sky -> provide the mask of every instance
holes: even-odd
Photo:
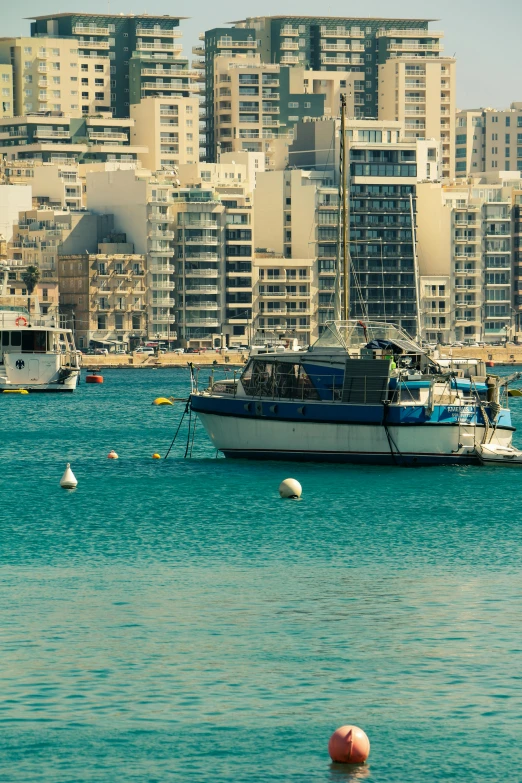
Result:
[[[431,25],[433,29],[445,31],[444,54],[457,57],[457,105],[459,109],[484,107],[507,108],[512,101],[522,101],[522,79],[520,34],[522,29],[522,0],[394,0],[326,0],[320,4],[311,0],[221,0],[177,0],[87,0],[20,0],[15,3],[2,0],[0,36],[29,35],[29,23],[25,17],[72,11],[111,13],[142,13],[192,17],[182,22],[184,53],[191,57],[191,47],[196,44],[200,32],[249,15],[315,15],[425,18],[439,20]]]

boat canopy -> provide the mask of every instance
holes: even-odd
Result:
[[[350,321],[331,321],[326,323],[324,331],[315,343],[311,346],[310,351],[315,351],[327,349],[341,349],[345,351],[367,347],[387,348],[396,346],[403,352],[419,354],[425,352],[409,335],[397,326],[385,322],[349,320]]]

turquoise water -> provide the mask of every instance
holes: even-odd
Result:
[[[522,662],[521,604],[522,592],[521,471],[479,467],[408,469],[236,462],[217,459],[202,430],[197,430],[192,460],[183,460],[186,429],[167,461],[152,461],[153,451],[166,452],[183,406],[152,407],[159,394],[187,394],[188,373],[179,370],[105,371],[104,386],[80,386],[77,395],[0,396],[0,580],[0,779],[11,782],[203,781],[245,783],[277,781],[345,783],[361,779],[380,783],[519,780],[521,764]],[[353,769],[331,766],[327,753],[329,733],[346,722],[364,727],[373,745],[368,765]],[[278,483],[289,475],[300,480],[304,490],[301,502],[279,500]],[[80,482],[76,492],[63,492],[58,483],[68,460]],[[522,445],[522,400],[513,401],[513,412]],[[105,457],[112,447],[121,455],[114,463]]]

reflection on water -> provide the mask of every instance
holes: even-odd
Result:
[[[415,469],[235,462],[217,458],[201,430],[197,431],[193,460],[184,460],[186,428],[168,460],[152,461],[153,452],[165,454],[184,406],[152,407],[154,397],[187,394],[187,371],[106,371],[104,386],[85,386],[66,399],[48,396],[0,399],[1,512],[0,539],[0,661],[1,722],[0,763],[2,778],[13,783],[134,780],[239,782],[373,780],[383,783],[482,780],[491,760],[490,731],[495,725],[495,780],[511,779],[522,762],[519,727],[522,706],[520,625],[522,540],[517,472],[472,467]],[[332,765],[326,750],[331,732],[347,722],[362,726],[373,746],[367,766]],[[278,490],[281,479],[291,476],[302,482],[303,496],[299,504],[280,501]],[[68,460],[79,482],[76,493],[63,492],[58,483]],[[513,400],[514,421],[522,422],[522,400]],[[120,460],[106,460],[112,447]]]

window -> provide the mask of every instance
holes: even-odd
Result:
[[[288,105],[289,108],[299,108],[299,103],[297,102],[289,102]]]
[[[511,134],[507,133],[505,135],[505,142],[506,144],[510,144],[510,135]]]
[[[512,119],[508,116],[506,116],[505,121],[506,128],[510,126],[510,119]]]
[[[94,67],[95,72],[103,72],[103,65],[96,64]],[[112,73],[112,69],[111,67],[111,71]]]
[[[492,140],[494,141],[498,140],[498,133],[493,133],[492,136]]]
[[[123,314],[115,314],[114,319],[115,317],[115,329],[118,330],[123,330]]]
[[[24,47],[24,54],[31,54],[32,52],[32,47]]]
[[[102,92],[95,92],[95,100],[103,100],[104,98],[104,93]]]
[[[97,326],[98,330],[105,330],[107,327],[107,318],[105,314],[99,314],[97,318]],[[102,306],[101,303],[100,306]]]
[[[88,70],[88,64],[81,64],[81,71],[83,72],[87,72]]]

